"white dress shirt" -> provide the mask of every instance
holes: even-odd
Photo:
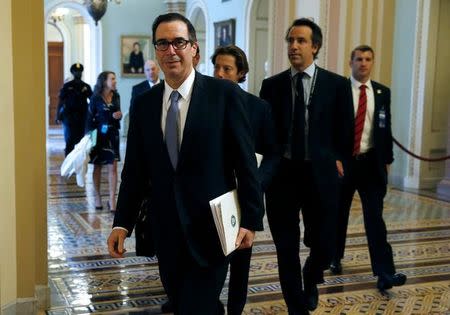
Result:
[[[155,85],[160,83],[160,79],[158,78],[156,82],[148,81],[150,88],[151,88]]]

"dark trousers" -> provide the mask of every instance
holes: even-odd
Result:
[[[173,207],[168,206],[165,210],[165,220],[160,222],[157,218],[151,220],[153,230],[159,224],[166,228],[159,230],[161,234],[154,234],[156,253],[158,259],[160,275],[164,288],[168,296],[174,307],[174,313],[177,315],[211,315],[218,314],[218,301],[226,278],[229,260],[225,258],[222,260],[212,263],[206,267],[200,266],[190,253],[186,239],[179,222],[178,215]],[[170,226],[165,226],[171,222]]]
[[[371,151],[357,159],[353,158],[346,169],[345,172],[339,209],[337,240],[335,259],[342,259],[344,254],[349,213],[355,191],[359,192],[363,210],[364,223],[369,250],[372,268],[374,275],[378,275],[383,272],[391,275],[395,273],[392,250],[391,246],[387,241],[387,232],[385,223],[383,219],[383,200],[386,194],[387,186],[387,175],[384,169],[380,170],[376,160],[375,152]]]
[[[230,274],[228,294],[227,313],[229,315],[238,315],[242,314],[244,308],[246,303],[247,298],[248,284],[250,265],[251,258],[252,252],[252,247],[247,249],[237,250],[232,254],[230,261]]]
[[[298,162],[282,159],[279,169],[266,193],[266,208],[269,225],[276,248],[277,254],[279,275],[282,292],[290,314],[299,313],[305,310],[304,294],[302,284],[302,272],[299,254],[300,246],[300,208],[304,219],[305,231],[304,244],[311,248],[307,273],[314,283],[319,283],[323,281],[323,269],[319,268],[320,264],[315,263],[316,258],[315,254],[316,250],[315,236],[318,231],[318,224],[320,217],[320,211],[317,207],[318,201],[318,193],[312,175],[311,164],[307,162]]]
[[[65,143],[66,143],[65,150],[65,156],[66,156],[73,150],[75,145],[83,138],[84,134],[84,123],[79,126],[73,123],[67,122],[63,122],[63,127]]]

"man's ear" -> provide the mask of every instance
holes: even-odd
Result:
[[[312,44],[313,52],[314,55],[318,52],[319,48],[319,46],[315,44]]]
[[[193,52],[193,57],[197,54],[198,48],[199,50],[197,42],[194,42],[192,46],[193,46],[193,49],[195,46],[195,50]]]

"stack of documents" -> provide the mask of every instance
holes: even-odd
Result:
[[[218,234],[224,255],[227,256],[237,248],[235,244],[238,234],[240,225],[241,213],[236,189],[233,190],[218,197],[210,201],[210,205]]]

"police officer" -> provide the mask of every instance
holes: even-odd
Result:
[[[59,95],[59,103],[57,108],[56,123],[62,122],[64,131],[64,136],[66,144],[65,151],[66,156],[72,151],[74,147],[81,139],[84,135],[88,104],[88,100],[92,94],[91,86],[81,80],[83,69],[83,64],[77,63],[71,66],[70,70],[74,78],[74,79],[64,84]]]

